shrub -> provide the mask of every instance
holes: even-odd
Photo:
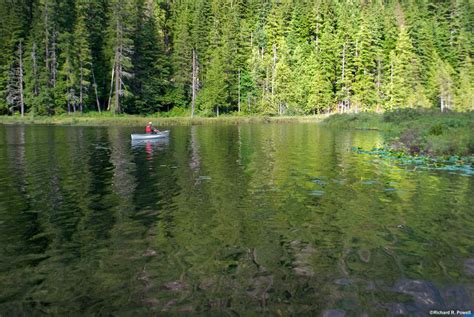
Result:
[[[433,135],[441,135],[443,132],[443,125],[441,124],[436,124],[432,126],[431,126],[430,130],[429,128],[428,134]]]
[[[170,111],[166,112],[160,112],[161,116],[166,117],[183,117],[190,116],[191,114],[190,109],[187,109],[183,107],[180,107],[176,106],[178,107],[173,107]]]
[[[388,122],[399,123],[408,121],[415,120],[421,117],[426,111],[419,110],[410,108],[406,109],[399,109],[392,111],[385,112],[383,115],[383,120],[384,122]]]
[[[420,132],[418,128],[410,128],[406,130],[400,135],[399,141],[407,148],[407,150],[411,153],[419,153],[421,150],[420,145],[422,144],[423,140]]]

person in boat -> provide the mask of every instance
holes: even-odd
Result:
[[[145,132],[148,134],[155,134],[161,131],[159,131],[159,130],[154,127],[153,128],[152,122],[148,122],[147,127],[146,125]]]

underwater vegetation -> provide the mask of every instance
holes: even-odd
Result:
[[[359,154],[373,155],[384,160],[389,160],[398,165],[403,166],[410,166],[418,169],[430,169],[451,171],[456,172],[460,172],[467,176],[474,175],[474,156],[460,156],[454,155],[447,157],[435,157],[424,155],[414,155],[400,151],[396,151],[385,148],[373,148],[370,150],[366,150],[359,147],[352,147],[351,150]]]

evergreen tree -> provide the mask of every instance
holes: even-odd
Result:
[[[470,58],[467,56],[461,68],[459,78],[459,85],[456,92],[456,96],[455,109],[459,111],[474,111],[474,67]]]
[[[99,110],[100,105],[106,105],[108,101],[110,90],[110,56],[107,56],[110,50],[107,33],[110,29],[108,25],[110,14],[109,15],[110,8],[109,1],[105,0],[93,1],[85,0],[77,3],[83,5],[84,19],[88,36],[88,40],[91,56],[91,69],[90,67],[95,100],[96,98],[96,106],[93,108]],[[78,17],[80,20],[80,15],[78,12]]]
[[[320,113],[324,111],[328,111],[331,109],[333,97],[332,96],[332,86],[326,77],[319,61],[320,57],[316,52],[312,52],[308,59],[307,64],[309,68],[308,71],[308,88],[307,101],[305,109],[305,113]]]
[[[173,43],[172,64],[173,73],[172,74],[172,80],[174,92],[173,97],[174,101],[177,106],[185,106],[189,104],[191,88],[192,58],[192,46],[189,23],[190,23],[190,13],[186,4],[181,4],[178,11],[174,27]]]
[[[435,75],[436,79],[439,100],[440,106],[441,111],[449,110],[453,109],[455,88],[454,84],[453,77],[454,70],[449,63],[444,61],[438,60],[438,69]]]
[[[290,110],[292,105],[293,87],[294,80],[293,78],[293,74],[290,67],[289,53],[287,45],[285,41],[283,41],[278,45],[279,49],[276,52],[277,60],[274,73],[275,80],[272,86],[273,90],[272,97],[273,98],[272,103],[274,105],[275,109],[273,113],[277,113],[280,115],[285,114],[290,107]]]
[[[202,88],[198,101],[201,109],[202,109],[209,115],[215,112],[218,117],[224,106],[227,106],[228,99],[229,85],[227,66],[225,63],[228,56],[227,47],[224,47],[223,43],[222,28],[223,19],[216,16],[213,22],[214,24],[209,35],[209,42],[210,44],[208,49],[209,59],[209,65],[205,72]]]
[[[353,87],[354,91],[354,102],[356,109],[369,110],[373,109],[377,101],[376,78],[377,66],[376,61],[379,54],[380,47],[376,37],[377,34],[376,29],[377,26],[374,20],[368,20],[371,18],[364,14],[362,17],[362,21],[358,32],[356,38],[354,62],[355,71],[355,75]]]
[[[417,76],[417,68],[418,62],[416,56],[413,52],[413,46],[405,27],[402,24],[400,31],[396,47],[390,54],[389,75],[389,80],[387,93],[387,105],[389,109],[410,107],[414,106],[408,103],[409,98],[415,93],[415,89]]]
[[[133,112],[130,108],[129,112],[144,113],[152,113],[161,110],[170,105],[171,102],[167,93],[168,85],[169,67],[167,58],[165,55],[162,41],[159,35],[153,1],[138,0],[136,3],[136,17],[134,31],[134,53],[132,57],[134,78],[131,85],[134,97]]]
[[[24,82],[24,47],[21,39],[18,44],[18,48],[16,52],[14,62],[11,67],[10,72],[8,76],[7,95],[6,100],[10,107],[10,111],[14,109],[19,111],[22,117],[24,116],[25,112]]]
[[[76,112],[77,110],[78,102],[77,91],[78,84],[77,71],[76,73],[77,68],[73,43],[72,35],[68,33],[64,33],[61,37],[61,53],[60,57],[63,62],[59,72],[58,81],[56,88],[58,92],[56,102],[60,107],[64,104],[67,104],[67,113]],[[56,114],[61,112],[61,108],[55,110]]]
[[[211,56],[210,65],[205,75],[205,79],[202,90],[199,96],[199,100],[200,108],[204,110],[208,114],[214,113],[219,116],[221,109],[226,105],[227,75],[225,72],[225,66],[223,56],[222,48],[216,48]]]
[[[131,79],[132,75],[131,71],[132,67],[131,57],[133,53],[133,43],[131,37],[131,18],[132,6],[129,0],[113,0],[111,3],[111,11],[109,29],[109,51],[111,63],[111,80],[108,109],[115,113],[122,113],[122,108],[121,97],[130,97],[131,93],[128,87],[127,80]]]
[[[25,96],[26,104],[30,109],[33,114],[50,115],[54,113],[55,104],[54,93],[53,89],[55,88],[57,71],[56,46],[56,40],[57,34],[54,30],[52,19],[54,12],[54,5],[48,0],[43,0],[37,6],[33,15],[30,36],[28,40],[27,50],[28,56],[25,60]]]
[[[234,111],[246,111],[258,113],[312,113],[324,111],[374,111],[412,107],[441,107],[464,111],[472,108],[472,56],[474,49],[474,6],[470,0],[442,1],[382,1],[236,0],[63,0],[0,0],[0,113],[5,114],[20,110],[45,115],[66,111],[100,110],[100,104],[106,104],[112,112],[140,113],[145,114],[193,105],[208,113]]]
[[[7,113],[11,107],[12,95],[8,88],[13,86],[18,87],[19,49],[21,42],[22,54],[24,56],[24,42],[27,35],[31,19],[32,1],[21,0],[17,1],[1,0],[0,3],[0,81],[0,113]],[[17,105],[15,101],[15,109],[19,109]]]
[[[73,35],[73,40],[75,49],[74,58],[76,61],[76,77],[78,81],[79,111],[83,113],[85,103],[88,103],[91,84],[92,60],[91,51],[89,41],[90,35],[86,26],[87,12],[87,1],[77,1],[76,7],[77,19]]]

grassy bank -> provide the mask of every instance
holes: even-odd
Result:
[[[113,115],[109,113],[66,114],[54,116],[34,116],[28,115],[23,118],[16,116],[0,116],[0,123],[7,124],[38,124],[61,125],[94,126],[144,126],[149,120],[158,126],[218,124],[264,123],[319,122],[330,127],[352,129],[379,130],[385,135],[389,150],[407,153],[413,155],[445,156],[454,155],[465,156],[474,155],[474,112],[466,113],[441,113],[437,111],[406,110],[387,112],[383,114],[369,113],[324,115],[310,116],[257,116],[223,115],[219,117],[195,117],[191,119],[189,116],[167,117],[156,115],[145,116],[127,115]]]
[[[94,126],[144,126],[148,121],[152,121],[155,126],[187,125],[218,124],[262,123],[268,123],[272,122],[276,123],[297,122],[320,122],[327,116],[280,116],[276,117],[264,116],[223,115],[219,117],[195,117],[191,119],[189,116],[183,117],[142,116],[120,114],[122,115],[113,115],[109,113],[88,113],[86,114],[66,114],[54,116],[32,116],[28,115],[23,118],[19,116],[0,116],[0,123],[7,124],[38,124],[61,125]]]
[[[474,155],[474,113],[442,113],[438,111],[432,111],[412,110],[406,109],[382,114],[368,113],[334,115],[324,120],[323,124],[331,127],[355,129],[373,129],[382,131],[386,137],[388,148],[393,151],[403,152],[412,155],[445,156],[455,155],[462,156],[469,156]]]

